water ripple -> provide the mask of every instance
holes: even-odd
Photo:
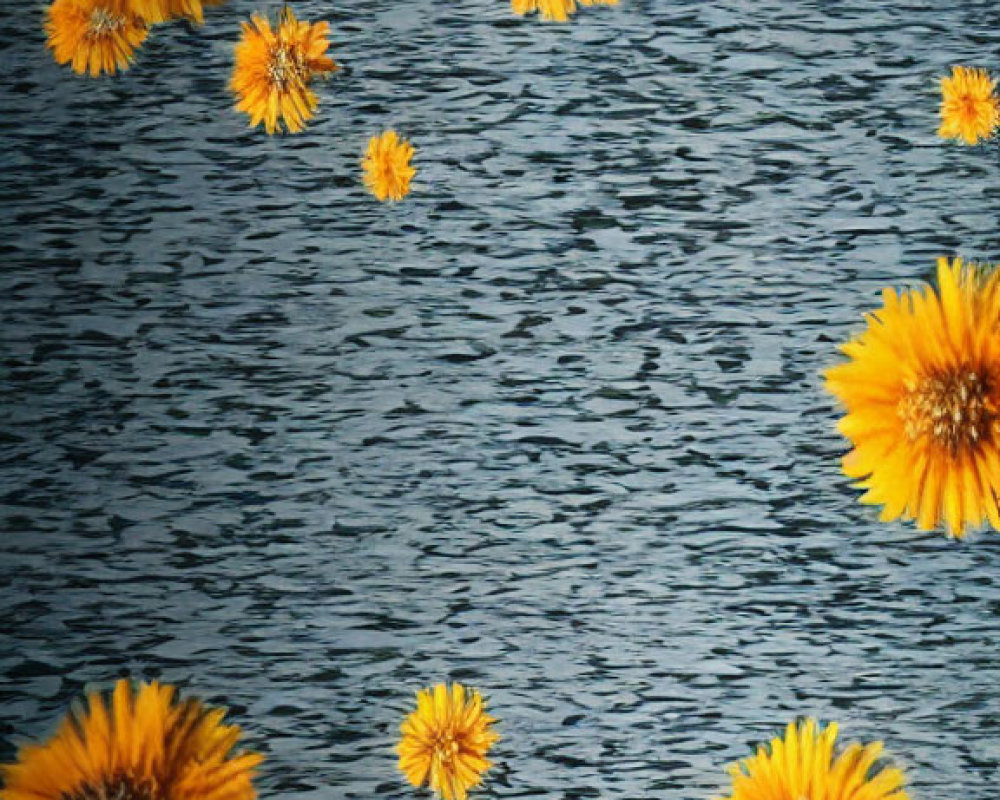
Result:
[[[839,474],[835,411],[818,378],[883,286],[927,278],[941,253],[997,259],[995,153],[938,144],[936,80],[952,63],[980,64],[1000,43],[988,4],[730,3],[623,1],[619,7],[583,9],[568,27],[515,19],[505,5],[371,2],[363,14],[303,1],[300,16],[330,18],[341,72],[320,87],[322,113],[303,136],[271,139],[246,129],[225,87],[238,20],[256,7],[232,0],[198,29],[182,24],[159,28],[124,79],[77,81],[45,55],[38,7],[0,10],[2,215],[3,415],[0,425],[5,552],[0,579],[5,624],[0,757],[9,759],[20,736],[41,736],[84,684],[126,674],[165,678],[229,706],[253,746],[267,752],[262,793],[287,798],[410,796],[396,775],[392,745],[415,688],[449,677],[479,686],[502,723],[491,793],[502,796],[707,798],[724,790],[722,768],[798,714],[839,720],[853,739],[883,738],[908,771],[917,796],[992,797],[1000,761],[997,704],[1000,543],[988,534],[961,545],[878,521]],[[373,203],[359,182],[359,160],[368,136],[392,124],[417,145],[415,193],[396,207]]]

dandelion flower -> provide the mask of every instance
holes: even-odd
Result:
[[[408,194],[410,181],[417,171],[410,164],[410,160],[414,154],[414,148],[405,140],[399,139],[395,131],[390,130],[379,136],[374,136],[370,139],[366,153],[362,163],[364,171],[364,183],[375,197],[381,201],[389,199],[399,201]]]
[[[549,21],[565,22],[569,20],[570,15],[576,11],[576,5],[575,0],[511,0],[512,11],[516,14],[522,16],[537,11],[542,19]]]
[[[102,73],[113,74],[116,70],[126,70],[130,66],[134,52],[146,39],[148,32],[145,22],[129,10],[124,0],[55,0],[49,7],[46,25],[48,44],[58,64],[70,64],[75,73],[88,73],[94,78]]]
[[[903,788],[904,778],[900,769],[889,767],[881,768],[876,764],[882,752],[881,741],[866,745],[852,744],[837,756],[832,755],[838,727],[834,723],[821,731],[814,720],[809,720],[796,727],[794,723],[787,726],[784,738],[775,737],[768,748],[762,744],[755,755],[729,767],[728,771],[732,779],[732,794],[727,800],[882,800],[908,800]]]
[[[920,529],[931,530],[943,520],[950,535],[961,537],[968,526],[978,526],[986,520],[1000,530],[1000,375],[1000,282],[995,274],[964,265],[961,259],[938,259],[938,293],[929,286],[897,294],[892,288],[883,290],[883,308],[867,317],[868,329],[842,347],[849,360],[826,371],[826,386],[848,410],[837,427],[854,445],[843,461],[843,471],[867,491],[860,501],[883,506],[881,520],[914,519]]]
[[[482,773],[492,765],[484,756],[499,737],[489,727],[495,720],[484,713],[481,695],[474,690],[467,694],[462,685],[456,683],[449,687],[440,683],[432,689],[420,691],[417,696],[417,710],[408,715],[401,726],[402,737],[397,749],[400,757],[399,766],[413,786],[420,786],[426,783],[445,800],[466,800],[468,790],[481,782]]]
[[[328,73],[340,68],[327,56],[329,24],[325,22],[310,23],[297,20],[289,8],[285,7],[276,30],[272,29],[268,19],[256,14],[252,16],[252,24],[242,23],[243,35],[235,50],[235,67],[230,86],[239,100],[237,109],[251,115],[251,128],[263,122],[269,135],[280,129],[279,116],[288,132],[295,133],[304,129],[306,121],[314,116],[318,103],[317,97],[308,87],[315,76]]]
[[[942,102],[940,112],[942,123],[938,132],[940,137],[960,139],[971,146],[981,139],[988,139],[1000,124],[1000,103],[994,93],[995,83],[984,70],[954,66],[952,70],[952,76],[941,78]]]
[[[119,680],[107,704],[101,693],[89,694],[87,707],[77,706],[65,719],[54,736],[47,743],[22,747],[16,763],[0,767],[4,786],[0,793],[0,800],[253,800],[256,794],[251,782],[252,772],[262,757],[252,754],[229,755],[239,736],[239,727],[222,725],[223,709],[209,710],[193,699],[175,703],[173,687],[142,683],[135,692],[128,681]]]

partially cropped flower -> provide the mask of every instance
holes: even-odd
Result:
[[[222,4],[223,0],[128,0],[133,11],[149,23],[159,23],[178,18],[185,18],[200,25],[203,21],[204,7]]]
[[[577,10],[575,0],[511,0],[512,11],[516,14],[522,16],[536,11],[543,20],[562,22],[568,21],[569,17]]]
[[[952,76],[941,78],[942,102],[940,112],[942,122],[938,132],[940,137],[959,139],[970,145],[976,144],[980,139],[988,139],[1000,125],[1000,103],[995,93],[996,82],[984,70],[954,66],[952,70]]]
[[[309,87],[314,77],[340,69],[327,54],[329,25],[325,22],[311,23],[297,20],[289,8],[285,6],[276,30],[272,29],[268,20],[260,15],[253,15],[251,24],[242,23],[243,35],[235,50],[235,67],[230,86],[238,97],[237,109],[251,115],[251,128],[263,123],[269,135],[281,129],[280,121],[288,132],[294,133],[303,130],[306,122],[313,117],[319,101]]]
[[[370,139],[363,163],[365,184],[374,196],[381,201],[389,199],[399,201],[408,194],[410,181],[417,171],[409,163],[414,154],[414,148],[405,140],[399,139],[395,131],[390,130],[379,136],[374,136]]]
[[[128,681],[122,680],[117,683],[108,703],[100,693],[89,694],[87,707],[76,707],[65,719],[54,736],[46,743],[21,747],[16,763],[0,767],[3,780],[0,800],[252,800],[257,795],[251,782],[254,768],[262,759],[258,754],[230,754],[239,737],[239,727],[222,725],[223,709],[206,709],[197,699],[175,700],[173,687],[143,683],[135,691]]]
[[[882,752],[881,741],[865,745],[852,743],[838,755],[833,756],[838,725],[832,724],[824,730],[819,730],[815,721],[809,720],[797,726],[789,723],[784,738],[774,738],[768,747],[761,744],[756,754],[730,767],[728,771],[732,779],[732,794],[724,800],[907,800],[902,772],[898,768],[881,766],[878,762]]]
[[[1000,530],[1000,316],[1000,279],[997,274],[943,258],[938,261],[938,293],[931,286],[898,293],[888,288],[883,291],[883,308],[867,316],[868,329],[841,348],[849,360],[826,371],[826,385],[848,411],[837,427],[854,445],[843,461],[843,471],[867,491],[860,501],[883,506],[881,520],[915,519],[918,527],[927,531],[944,522],[949,534],[960,538],[968,527],[988,522]]]
[[[583,6],[608,5],[616,5],[620,0],[511,0],[511,6],[514,13],[521,16],[531,13],[537,12],[541,19],[548,21],[566,22],[577,9],[577,2]]]
[[[126,70],[131,64],[134,52],[147,39],[148,31],[145,21],[131,11],[126,0],[56,0],[49,6],[46,24],[49,45],[57,64],[70,64],[74,72],[95,77],[102,73],[113,74],[117,70]]]
[[[490,727],[495,720],[484,712],[481,695],[475,691],[468,693],[461,684],[456,683],[449,687],[440,683],[432,689],[420,691],[417,696],[417,709],[406,717],[401,726],[402,737],[397,749],[400,757],[399,766],[413,786],[420,786],[426,783],[444,800],[466,800],[468,790],[481,782],[483,773],[492,764],[484,757],[499,737]]]

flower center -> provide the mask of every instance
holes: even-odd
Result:
[[[990,387],[985,377],[967,367],[948,374],[923,378],[899,402],[897,410],[904,423],[905,431],[912,442],[925,434],[932,436],[936,442],[954,452],[961,447],[976,448],[990,433],[997,414],[989,398]]]
[[[300,53],[288,44],[281,44],[272,51],[272,56],[268,66],[269,78],[281,91],[294,81],[299,81],[304,71],[304,63]]]
[[[142,779],[138,780],[128,774],[118,774],[104,779],[102,783],[96,784],[85,783],[71,793],[64,793],[59,800],[158,800],[158,795],[151,781]]]
[[[443,734],[436,739],[434,747],[434,755],[439,761],[446,762],[451,762],[459,751],[459,745],[452,735],[448,734]]]
[[[968,120],[975,120],[980,116],[982,107],[981,102],[971,95],[966,95],[962,100],[962,113]]]
[[[124,27],[125,21],[122,16],[113,14],[105,8],[96,8],[91,11],[87,33],[92,38],[96,38],[103,37],[116,32]]]

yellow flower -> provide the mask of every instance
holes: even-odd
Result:
[[[397,749],[400,768],[413,786],[420,786],[429,781],[430,787],[445,800],[465,800],[468,790],[481,782],[483,772],[492,765],[484,756],[499,737],[489,727],[495,720],[484,713],[480,694],[473,690],[468,698],[463,686],[455,682],[450,689],[443,683],[417,694],[417,709],[406,717],[401,726],[402,737]]]
[[[952,76],[941,78],[942,102],[940,112],[942,123],[938,132],[940,137],[961,139],[968,144],[975,144],[981,139],[989,138],[1000,123],[1000,104],[994,92],[996,82],[983,70],[954,66],[952,70]]]
[[[173,687],[142,683],[135,692],[128,681],[119,680],[107,705],[101,693],[89,694],[87,708],[77,707],[65,718],[55,735],[47,743],[22,747],[16,763],[0,767],[4,786],[0,793],[0,800],[211,800],[253,800],[256,794],[251,782],[254,767],[262,760],[258,754],[229,755],[239,736],[239,727],[221,725],[224,709],[208,710],[195,699],[173,702]]]
[[[576,5],[575,0],[511,0],[512,9],[514,13],[521,16],[537,11],[543,20],[562,22],[568,21],[570,15],[576,12]]]
[[[304,129],[306,121],[314,116],[318,103],[317,97],[308,87],[315,76],[339,69],[332,59],[324,54],[329,45],[328,38],[329,26],[327,22],[308,23],[297,20],[289,8],[285,7],[276,31],[272,29],[268,19],[256,14],[252,16],[252,24],[242,23],[243,35],[235,50],[235,67],[230,86],[238,97],[237,109],[251,115],[251,128],[263,122],[269,135],[280,129],[279,116],[288,132],[296,133]]]
[[[576,12],[576,1],[584,6],[605,5],[617,5],[619,0],[511,0],[511,6],[514,13],[521,16],[538,11],[541,18],[548,21],[566,22],[572,14]]]
[[[58,64],[70,63],[74,72],[81,74],[88,72],[93,78],[104,72],[112,75],[117,69],[126,70],[130,66],[135,49],[144,42],[148,34],[147,27],[143,20],[131,12],[124,0],[56,0],[49,6],[47,24],[48,44]]]
[[[826,386],[848,410],[837,426],[855,447],[842,461],[846,476],[860,479],[859,488],[868,489],[861,502],[882,505],[881,520],[915,519],[919,528],[930,531],[944,521],[950,535],[961,537],[968,526],[978,526],[985,520],[1000,530],[997,500],[1000,492],[1000,284],[995,273],[986,274],[956,260],[938,259],[938,294],[930,287],[896,294],[891,288],[883,291],[883,308],[867,317],[868,329],[841,348],[850,360],[826,371]]]
[[[797,727],[793,723],[787,726],[784,739],[777,737],[770,742],[770,749],[761,744],[755,755],[729,767],[728,771],[732,779],[732,793],[728,800],[907,800],[902,772],[897,768],[875,766],[883,748],[879,741],[866,745],[852,744],[835,758],[833,752],[837,731],[837,724],[832,724],[823,731],[818,731],[815,720],[808,720]]]
[[[405,140],[399,139],[395,131],[390,130],[379,136],[373,136],[370,140],[363,162],[364,182],[373,195],[381,201],[388,199],[400,200],[408,194],[410,182],[417,170],[410,166],[410,160],[414,154],[414,148]]]

